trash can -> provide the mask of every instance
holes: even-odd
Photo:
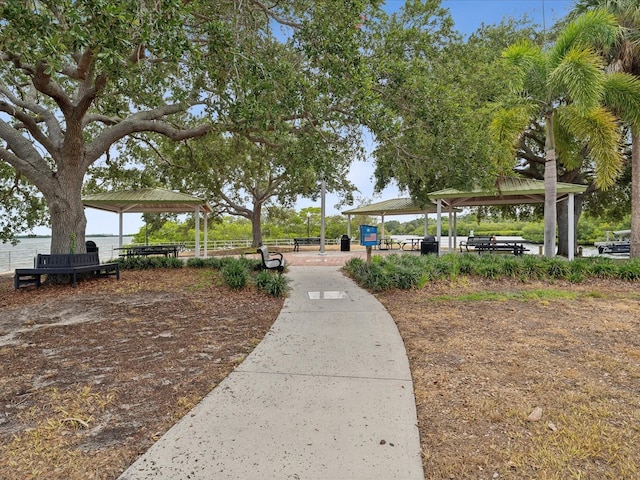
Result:
[[[86,248],[86,252],[89,253],[98,252],[98,248],[95,242],[89,240],[85,242]]]
[[[421,255],[429,254],[433,253],[434,254],[439,254],[439,247],[438,242],[433,235],[426,235],[421,243]]]
[[[350,238],[348,235],[344,234],[341,238],[340,247],[340,251],[350,251]]]

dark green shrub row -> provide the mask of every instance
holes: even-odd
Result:
[[[261,261],[242,257],[194,257],[187,260],[186,266],[193,268],[208,268],[219,270],[226,285],[233,289],[244,289],[252,278],[258,289],[274,296],[284,296],[288,289],[288,279],[282,275],[267,271],[261,271]],[[181,268],[186,265],[182,259],[170,257],[150,256],[148,257],[131,257],[119,259],[120,268],[124,270],[142,270],[160,268]]]
[[[513,278],[521,281],[534,280],[563,280],[578,283],[590,278],[618,279],[628,281],[640,281],[640,259],[621,260],[599,257],[579,258],[570,262],[560,258],[549,259],[545,257],[526,255],[519,257],[503,255],[480,255],[470,253],[462,255],[452,254],[439,257],[430,255],[422,256],[400,255],[374,256],[370,265],[360,258],[351,258],[345,266],[345,271],[357,282],[364,287],[376,291],[392,288],[408,289],[420,288],[430,281],[452,279],[459,275],[468,275],[492,279],[505,278]]]
[[[141,257],[134,256],[119,258],[118,261],[120,265],[120,269],[127,270],[142,270],[160,268],[181,268],[185,265],[181,259],[173,257],[153,256]]]

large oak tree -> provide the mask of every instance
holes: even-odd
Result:
[[[336,124],[354,122],[355,105],[367,102],[360,85],[367,81],[359,62],[361,33],[357,27],[361,14],[374,14],[378,1],[333,2],[300,0],[267,5],[258,0],[183,1],[161,0],[152,3],[129,0],[17,0],[0,2],[2,29],[0,35],[0,152],[3,198],[15,198],[14,192],[23,191],[25,202],[3,205],[13,218],[3,234],[5,239],[32,223],[40,203],[30,202],[35,187],[40,193],[49,213],[52,232],[51,253],[67,253],[74,242],[83,251],[86,221],[81,201],[82,189],[88,169],[99,160],[125,155],[123,140],[141,132],[152,132],[174,140],[196,137],[209,131],[229,132],[259,144],[277,144],[280,135],[308,127],[320,128],[328,118]],[[304,59],[300,67],[312,77],[316,96],[302,98],[291,94],[288,103],[268,106],[261,94],[261,84],[268,85],[274,72],[262,70],[260,57],[268,54],[274,36]]]

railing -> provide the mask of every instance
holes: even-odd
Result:
[[[201,251],[222,250],[228,250],[240,248],[250,248],[252,245],[252,240],[248,239],[231,239],[229,240],[208,240],[205,247],[204,241],[200,242]],[[294,242],[293,238],[288,238],[284,239],[264,239],[263,244],[276,247],[281,246],[294,246]],[[186,242],[178,242],[182,247],[181,251],[191,252],[195,252],[195,241],[188,241]],[[327,238],[325,241],[325,245],[340,245],[340,238]],[[158,245],[163,242],[150,242],[149,245]],[[129,243],[130,246],[142,245],[143,244]]]

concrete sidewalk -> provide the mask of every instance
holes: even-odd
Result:
[[[346,479],[423,480],[423,476],[413,388],[406,352],[393,319],[375,298],[342,275],[337,267],[311,266],[291,266],[288,273],[292,289],[277,320],[264,339],[245,361],[129,468],[120,478],[124,480],[143,479],[299,479],[341,480]]]

